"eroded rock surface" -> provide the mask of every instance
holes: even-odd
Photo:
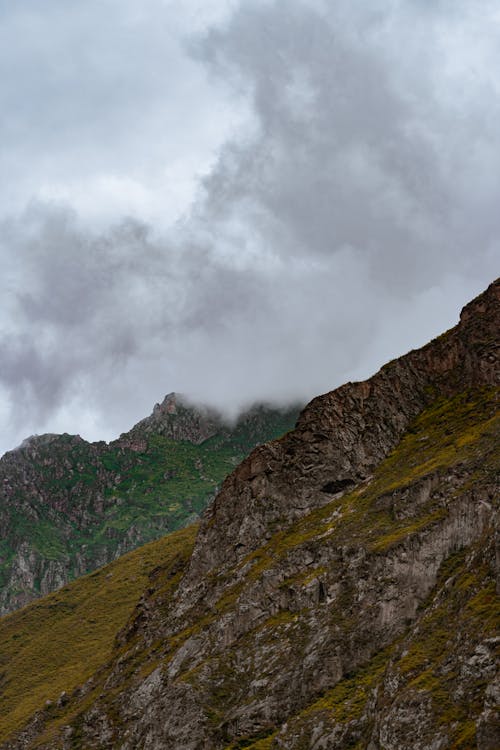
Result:
[[[423,348],[389,364],[367,382],[351,384],[313,400],[301,414],[295,431],[257,449],[227,478],[213,504],[205,512],[191,559],[154,576],[128,625],[118,634],[113,658],[88,684],[75,691],[58,711],[41,709],[24,733],[4,743],[3,748],[90,748],[215,750],[226,748],[340,750],[490,749],[498,745],[497,703],[498,548],[497,523],[499,446],[497,337],[500,319],[500,283],[496,283],[464,309],[459,325]]]

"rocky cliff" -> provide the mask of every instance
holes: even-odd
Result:
[[[165,749],[342,750],[440,750],[444,748],[494,750],[499,746],[497,660],[499,639],[497,506],[499,451],[497,339],[500,319],[500,282],[496,282],[463,310],[459,325],[426,346],[390,363],[365,383],[350,383],[311,402],[301,414],[296,429],[278,440],[255,449],[227,479],[203,518],[192,549],[190,540],[150,573],[148,586],[124,627],[117,632],[113,652],[91,676],[74,660],[64,696],[50,695],[54,678],[45,678],[46,696],[53,702],[4,726],[4,748],[78,748]],[[7,690],[14,690],[11,651],[0,652]],[[15,615],[9,620],[14,636],[20,627]],[[23,619],[34,617],[27,608]]]
[[[298,413],[297,407],[282,411],[265,406],[255,407],[241,416],[233,425],[228,425],[219,414],[202,407],[194,407],[177,394],[169,394],[162,403],[155,406],[152,414],[112,443],[88,443],[77,435],[44,435],[28,438],[17,450],[6,453],[0,460],[0,615],[58,588],[68,581],[107,563],[129,550],[194,520],[214,496],[226,475],[258,444],[278,436],[294,426]]]

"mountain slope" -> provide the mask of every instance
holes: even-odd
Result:
[[[496,283],[463,310],[460,324],[422,349],[395,360],[365,383],[349,384],[315,400],[301,413],[296,430],[256,450],[226,479],[218,496],[204,514],[191,556],[187,547],[178,566],[153,573],[138,605],[116,639],[111,659],[79,691],[31,716],[25,712],[25,731],[15,736],[4,722],[2,748],[146,748],[294,750],[312,749],[421,750],[446,748],[492,750],[498,746],[496,659],[498,610],[498,565],[495,528],[498,494],[499,444],[497,339],[500,317],[500,283]],[[4,653],[1,663],[8,683],[13,679],[12,654]]]
[[[126,554],[116,561],[37,601],[20,610],[0,619],[0,668],[2,677],[0,683],[0,726],[3,733],[21,726],[33,712],[46,704],[51,710],[57,710],[57,701],[63,706],[65,697],[62,693],[70,692],[88,679],[111,658],[116,635],[125,624],[150,581],[148,576],[157,577],[161,571],[171,571],[174,566],[180,567],[189,557],[194,541],[197,526],[193,525]]]
[[[294,426],[298,413],[296,407],[285,411],[262,406],[251,409],[229,427],[216,412],[191,406],[178,396],[170,393],[161,405],[156,405],[153,414],[112,443],[89,443],[76,435],[44,435],[30,438],[18,449],[5,454],[0,461],[0,521],[2,532],[0,547],[0,615],[16,608],[39,596],[56,589],[68,581],[107,563],[127,551],[194,520],[213,497],[226,475],[258,444],[279,436]]]

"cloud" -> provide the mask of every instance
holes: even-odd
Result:
[[[491,71],[498,70],[498,16],[494,3],[442,2],[431,5],[413,0],[364,4],[295,0],[258,1],[207,5],[209,16],[185,44],[181,39],[193,16],[185,16],[172,37],[180,80],[170,86],[172,118],[154,81],[169,62],[158,54],[166,31],[150,26],[151,18],[172,18],[171,3],[154,3],[136,18],[127,4],[116,41],[109,32],[112,15],[103,19],[93,71],[81,93],[71,88],[79,76],[57,79],[59,107],[67,90],[76,114],[65,132],[75,132],[90,160],[77,159],[68,138],[59,151],[50,133],[50,106],[43,104],[40,132],[24,140],[11,134],[13,149],[27,143],[29,156],[16,178],[19,195],[27,195],[25,182],[31,158],[35,165],[32,186],[45,174],[45,148],[53,161],[44,177],[53,187],[0,225],[4,275],[0,343],[3,408],[10,417],[9,447],[33,431],[65,429],[108,439],[144,416],[164,393],[177,389],[232,413],[257,399],[306,399],[352,378],[365,377],[388,359],[422,343],[456,322],[460,307],[495,277],[498,254],[500,148],[498,83]],[[168,161],[175,152],[178,163],[203,156],[205,168],[177,172],[188,184],[182,219],[177,207],[167,222],[156,218],[169,191],[151,163],[155,154]],[[31,56],[23,73],[27,92],[36,86]],[[96,9],[91,2],[81,23],[90,30],[96,25]],[[145,65],[123,64],[128,43]],[[124,209],[136,218],[103,222],[102,215],[116,219]],[[120,176],[105,168],[108,148],[111,165],[121,163]],[[52,198],[60,196],[73,206],[59,208]],[[203,146],[189,155],[199,132]],[[58,3],[51,3],[53,12],[67,18]],[[123,76],[130,88],[123,94],[118,85]],[[236,119],[224,109],[234,100]],[[207,128],[202,120],[216,103]],[[127,22],[139,38],[127,37]],[[153,194],[156,209],[144,208]],[[190,81],[196,98],[188,102]],[[106,96],[117,85],[116,99]],[[212,135],[218,121],[222,134]]]
[[[225,74],[239,78],[251,93],[259,125],[257,136],[249,143],[231,142],[223,151],[218,166],[207,179],[207,222],[224,225],[246,214],[279,254],[328,256],[348,246],[361,250],[373,276],[383,285],[394,270],[405,288],[429,283],[445,274],[451,262],[469,264],[472,238],[481,240],[474,253],[484,254],[495,240],[493,201],[499,196],[491,181],[500,161],[499,136],[492,126],[499,114],[498,86],[490,75],[492,62],[499,62],[488,27],[493,6],[469,29],[471,6],[462,2],[462,14],[448,13],[449,3],[432,13],[417,3],[373,4],[370,11],[353,10],[350,3],[336,2],[316,11],[313,4],[297,1],[255,5],[242,4],[228,28],[213,31],[199,48],[199,56]],[[454,57],[461,52],[476,74],[470,77]],[[482,32],[490,36],[490,45],[484,43]]]
[[[88,0],[84,3],[68,3],[63,0],[47,0],[42,7],[36,0],[26,0],[17,4],[0,3],[0,104],[3,114],[0,124],[0,170],[12,178],[0,187],[1,211],[21,212],[29,198],[72,204],[87,223],[106,225],[130,214],[165,226],[187,208],[192,199],[198,177],[209,169],[218,147],[241,119],[240,104],[233,96],[230,103],[221,85],[212,80],[209,85],[205,70],[185,53],[183,39],[187,25],[201,33],[208,21],[224,14],[227,1],[210,2],[204,10],[196,0],[185,0],[183,4],[153,0],[140,4],[127,0]]]

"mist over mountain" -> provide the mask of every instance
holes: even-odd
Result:
[[[3,111],[0,163],[10,178],[2,182],[0,221],[1,282],[0,411],[4,425],[0,450],[12,448],[30,433],[77,431],[89,439],[112,439],[147,412],[151,403],[176,389],[234,415],[257,400],[303,401],[346,380],[367,377],[384,362],[454,324],[458,310],[497,274],[500,152],[498,77],[491,73],[500,67],[496,2],[414,2],[326,3],[314,0],[184,3],[181,8],[155,0],[138,10],[136,3],[88,2],[78,12],[59,1],[2,5],[1,94]]]
[[[294,427],[299,411],[298,404],[282,410],[265,405],[256,405],[229,424],[222,414],[202,406],[195,407],[179,394],[171,393],[145,418],[113,442],[87,442],[78,435],[47,434],[28,437],[16,450],[7,452],[0,460],[0,615],[16,609],[111,561],[137,547],[197,520],[218,491],[226,476],[257,445],[280,436]]]
[[[355,4],[350,0],[88,0],[25,0],[0,7],[0,750],[498,750],[500,745],[498,493],[499,479],[500,179],[500,14],[498,0],[372,0]]]
[[[500,281],[496,281],[462,310],[459,324],[423,347],[388,363],[367,381],[346,384],[312,400],[300,413],[295,429],[254,449],[228,476],[199,522],[147,545],[0,620],[0,747],[4,750],[115,750],[347,750],[495,750],[498,746],[498,582],[499,366]],[[121,440],[141,456],[141,441],[183,433],[193,448],[218,439],[211,414],[188,411],[171,395]],[[228,436],[236,445],[260,426],[267,412],[258,410]],[[166,476],[150,477],[153,493]]]

